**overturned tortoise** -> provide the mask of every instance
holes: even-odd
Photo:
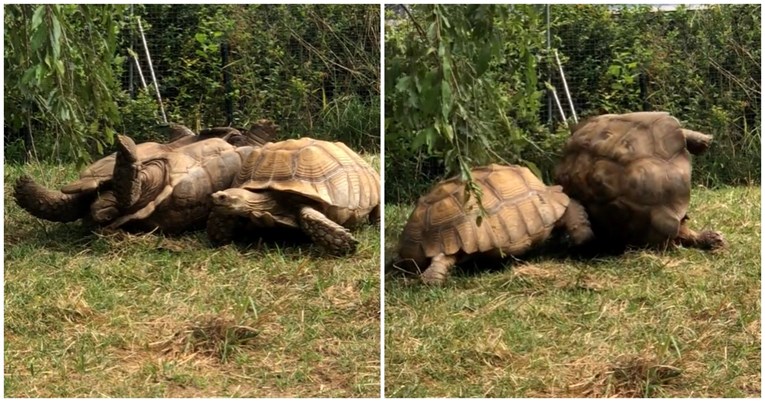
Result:
[[[246,226],[254,229],[287,228],[302,230],[315,242],[333,254],[342,255],[355,252],[358,243],[349,230],[366,220],[379,221],[380,213],[380,181],[378,173],[358,155],[342,143],[321,141],[309,138],[303,138],[267,144],[252,152],[230,189],[213,193],[212,198],[214,206],[209,218],[207,229],[210,240],[216,246],[232,241],[237,231]]]
[[[685,246],[706,249],[719,249],[726,244],[721,233],[709,230],[697,232],[687,226],[691,187],[691,167],[690,154],[700,154],[707,150],[712,139],[709,135],[682,128],[678,120],[664,112],[640,112],[619,115],[614,114],[598,116],[584,121],[574,128],[572,136],[565,145],[562,160],[556,168],[555,181],[562,186],[565,192],[582,203],[587,211],[599,243],[612,248],[622,249],[627,246],[664,246],[670,243],[679,243]]]
[[[18,204],[34,216],[51,221],[64,222],[86,219],[113,229],[129,223],[132,227],[142,230],[158,229],[168,232],[179,232],[204,224],[210,208],[209,195],[230,185],[253,146],[233,146],[231,139],[242,137],[238,131],[230,128],[216,128],[201,132],[199,136],[180,132],[170,144],[162,144],[151,142],[136,145],[128,136],[118,136],[118,152],[96,161],[81,172],[79,179],[57,191],[48,190],[27,176],[20,177],[15,186],[14,196]],[[257,144],[254,138],[235,142]]]
[[[590,240],[593,235],[585,212],[581,205],[564,194],[560,186],[547,186],[525,167],[493,164],[472,169],[473,180],[480,186],[482,204],[486,215],[478,222],[480,210],[475,197],[469,197],[466,203],[465,182],[456,177],[441,182],[419,200],[408,220],[399,241],[398,254],[402,264],[408,260],[413,261],[422,271],[421,278],[425,283],[439,285],[443,283],[454,265],[472,256],[480,254],[498,258],[507,255],[518,256],[547,240],[555,227],[561,227],[568,233],[573,244],[580,245]]]

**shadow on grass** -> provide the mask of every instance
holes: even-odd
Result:
[[[668,252],[649,248],[618,249],[601,247],[597,244],[582,248],[569,247],[564,240],[553,240],[520,256],[508,256],[500,259],[489,255],[477,254],[466,258],[458,263],[450,272],[450,280],[456,280],[500,273],[527,266],[531,264],[542,264],[551,263],[564,266],[586,264],[586,271],[591,272],[597,271],[601,267],[611,270],[616,261],[623,259],[629,253],[647,251],[661,255]],[[396,257],[390,259],[385,266],[386,279],[394,280],[399,279],[409,282],[414,281],[418,283],[420,274],[428,266],[418,267],[413,260],[400,260]],[[577,287],[570,288],[577,291],[588,289]],[[581,272],[581,267],[577,268],[571,267]]]

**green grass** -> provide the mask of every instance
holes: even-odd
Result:
[[[96,234],[79,223],[60,224],[37,220],[19,208],[12,199],[12,185],[23,169],[17,166],[5,166],[5,397],[224,397],[379,397],[379,285],[379,228],[368,225],[354,234],[360,241],[358,254],[347,258],[329,257],[314,245],[267,243],[248,247],[240,245],[211,248],[203,231],[172,237],[156,234]],[[73,167],[39,166],[22,168],[48,187],[56,188],[77,175]],[[368,158],[379,167],[378,156]]]
[[[723,232],[730,245],[726,251],[714,254],[698,250],[678,248],[666,251],[632,251],[620,256],[583,260],[538,255],[521,262],[504,262],[504,269],[494,271],[458,269],[443,288],[427,288],[414,279],[397,274],[386,277],[385,313],[386,397],[757,397],[761,396],[760,250],[760,187],[740,187],[715,190],[695,188],[690,212],[692,228],[714,228]],[[390,261],[396,240],[412,207],[390,205],[386,207],[386,259]]]

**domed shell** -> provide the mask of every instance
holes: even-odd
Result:
[[[325,205],[356,210],[364,210],[372,208],[380,203],[380,180],[377,172],[357,154],[341,142],[329,142],[305,137],[266,144],[261,148],[252,152],[236,179],[233,186],[240,187],[253,191],[266,190],[282,191],[300,195]]]
[[[492,164],[488,166],[472,169],[472,176],[482,190],[482,203],[486,212],[479,225],[477,221],[480,211],[474,196],[465,201],[465,184],[458,176],[441,182],[419,200],[405,227],[399,243],[399,256],[406,259],[411,258],[421,265],[428,259],[442,253],[446,255],[467,254],[500,251],[505,254],[518,255],[548,238],[555,224],[564,215],[570,199],[561,191],[560,186],[547,186],[525,167]]]
[[[621,237],[628,243],[655,242],[666,238],[669,232],[679,230],[680,221],[686,214],[690,202],[691,165],[684,134],[678,120],[664,112],[641,112],[618,115],[603,115],[588,119],[577,126],[564,148],[563,157],[556,169],[555,179],[569,196],[579,201],[585,206],[592,221],[608,237]]]

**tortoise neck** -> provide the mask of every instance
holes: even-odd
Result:
[[[284,207],[284,202],[277,197],[275,197],[273,191],[250,191],[247,197],[246,201],[249,207],[253,210],[272,210],[276,208],[280,209]]]

